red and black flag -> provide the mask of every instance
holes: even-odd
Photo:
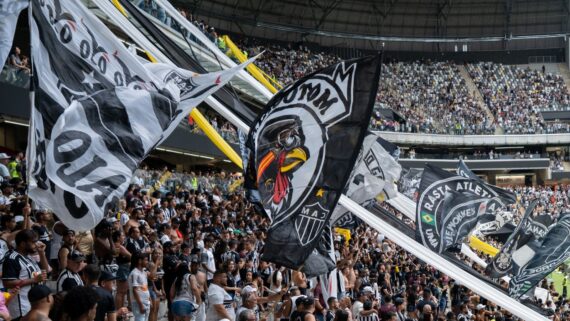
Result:
[[[366,133],[378,87],[381,59],[379,55],[338,63],[304,77],[275,95],[258,118],[250,131],[247,144],[251,151],[249,172],[244,176],[256,180],[250,184],[258,186],[262,205],[272,219],[262,259],[296,269],[303,265],[318,243],[352,171]]]

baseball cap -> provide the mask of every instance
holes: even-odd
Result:
[[[110,272],[106,271],[101,271],[101,275],[100,276],[99,281],[108,281],[115,280],[117,279],[116,275]]]
[[[33,303],[38,301],[44,298],[49,296],[52,292],[48,286],[40,284],[34,286],[29,290],[28,295],[28,299],[30,303]]]
[[[74,230],[70,229],[68,229],[62,234],[65,235],[71,234],[75,235],[76,234]]]
[[[368,286],[367,286],[363,288],[362,291],[364,293],[373,293],[374,291],[372,287]]]
[[[257,289],[254,287],[250,285],[246,285],[241,291],[240,293],[242,296],[256,291]]]
[[[190,263],[200,263],[200,261],[198,255],[191,255],[190,258]]]
[[[67,257],[70,260],[77,262],[85,261],[86,259],[82,252],[75,250],[71,252],[70,252]]]
[[[476,307],[477,310],[481,310],[485,309],[486,306],[482,304],[478,304]]]
[[[8,159],[11,157],[5,153],[0,153],[0,159]]]

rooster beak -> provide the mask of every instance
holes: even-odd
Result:
[[[298,165],[303,163],[307,161],[307,155],[304,149],[300,147],[297,147],[289,152],[286,156],[286,160],[285,164],[281,167],[281,173],[285,173],[297,167]]]

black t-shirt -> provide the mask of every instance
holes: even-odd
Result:
[[[174,281],[176,274],[176,268],[179,262],[179,260],[177,256],[173,254],[168,254],[164,256],[163,261],[163,268],[165,273],[163,278],[164,280],[165,293],[169,293],[171,285],[175,282]]]
[[[115,302],[112,293],[98,286],[91,286],[97,293],[99,298],[97,306],[95,321],[104,321],[107,313],[111,313],[116,312]]]
[[[142,251],[149,245],[141,238],[137,240],[133,239],[129,237],[126,241],[126,249],[132,254]]]

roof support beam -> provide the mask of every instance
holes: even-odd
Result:
[[[512,38],[511,25],[511,19],[513,3],[513,0],[505,0],[504,3],[505,20],[504,23],[504,36],[505,40],[503,42],[503,48],[507,50],[509,40]]]
[[[570,0],[561,0],[562,6],[564,8],[565,16],[563,20],[562,21],[561,32],[569,33],[570,17]]]
[[[342,1],[343,0],[335,0],[328,6],[323,8],[323,12],[318,22],[315,27],[315,30],[319,30],[321,26],[326,20],[326,19],[336,8]]]
[[[447,36],[448,19],[451,9],[452,4],[452,0],[439,0],[437,5],[436,24],[436,33],[437,37],[444,38]],[[438,51],[441,51],[440,45],[438,42],[437,47]]]

